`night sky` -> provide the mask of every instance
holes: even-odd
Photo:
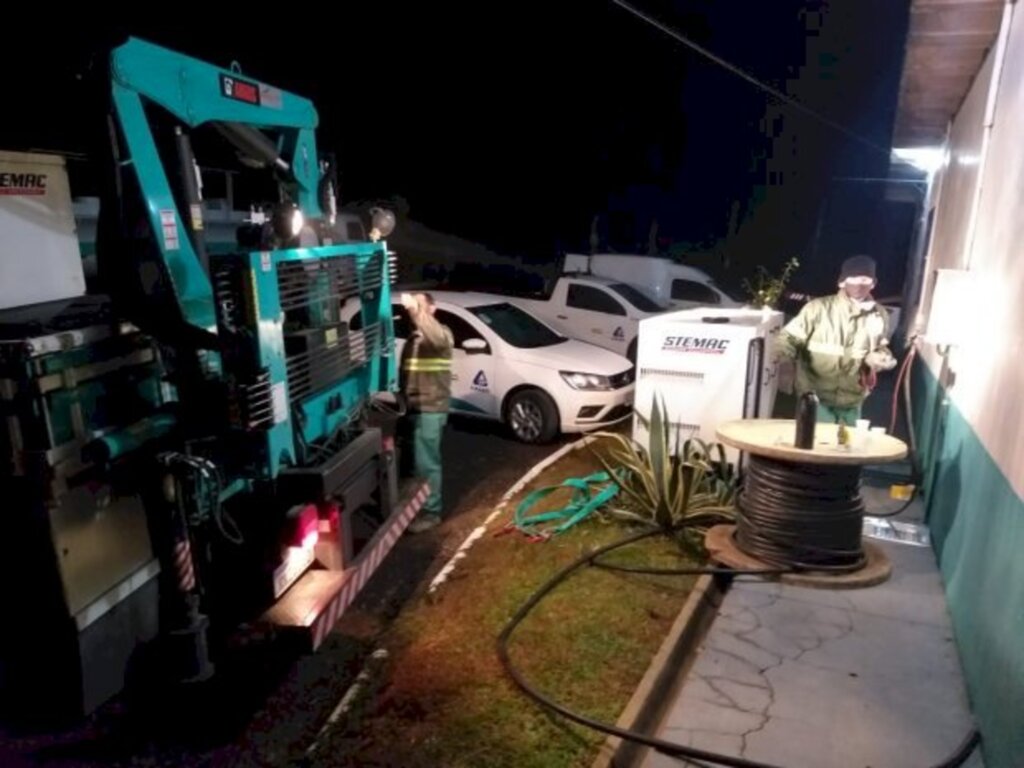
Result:
[[[796,254],[806,262],[798,284],[819,290],[840,260],[855,251],[878,252],[892,237],[877,210],[881,186],[831,181],[834,177],[879,177],[889,170],[886,152],[870,149],[798,113],[606,1],[341,4],[329,16],[274,14],[218,25],[177,6],[163,6],[161,22],[141,22],[120,15],[118,24],[100,27],[96,19],[67,21],[40,40],[27,36],[6,36],[6,56],[35,65],[3,69],[4,117],[0,124],[0,148],[47,148],[88,154],[94,135],[81,125],[102,119],[83,84],[90,57],[131,33],[222,66],[236,59],[247,74],[312,99],[321,115],[320,145],[339,154],[342,196],[349,200],[402,196],[416,221],[487,245],[500,253],[545,259],[562,250],[586,247],[593,214],[604,214],[602,232],[609,246],[627,251],[646,241],[651,218],[658,217],[662,237],[725,257],[734,283],[757,263],[773,266]],[[884,148],[890,143],[907,20],[904,0],[849,0],[798,2],[794,0],[636,0],[636,4],[705,47]],[[77,185],[88,186],[88,173],[78,172]]]

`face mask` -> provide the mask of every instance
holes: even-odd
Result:
[[[871,302],[870,295],[873,285],[873,281],[861,282],[852,282],[848,280],[841,285],[847,296],[856,303],[865,302]]]

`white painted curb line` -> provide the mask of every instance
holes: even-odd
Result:
[[[538,463],[525,474],[510,488],[506,491],[493,511],[486,517],[482,523],[469,534],[449,560],[433,579],[428,587],[427,594],[431,595],[448,580],[459,561],[465,558],[468,551],[486,532],[488,526],[504,513],[508,504],[529,483],[550,466],[569,453],[585,446],[599,438],[589,435],[567,444]]]
[[[371,680],[372,676],[371,668],[388,658],[388,651],[380,647],[372,653],[371,657],[341,698],[319,730],[314,740],[305,751],[306,757],[311,757],[319,747],[324,736],[342,716],[347,714],[356,699]]]

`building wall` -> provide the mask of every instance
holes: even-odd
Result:
[[[983,124],[990,82],[992,77],[994,56],[990,54],[978,74],[951,128],[947,146],[947,159],[936,180],[937,200],[938,205],[929,257],[931,269],[944,268],[961,268],[966,265],[970,215],[980,176],[980,158],[984,133]]]
[[[969,269],[977,283],[955,308],[932,307],[927,286],[921,306],[922,320],[931,312],[952,311],[968,325],[971,341],[951,350],[945,361],[934,346],[925,342],[915,374],[915,414],[925,458],[929,518],[974,710],[982,732],[986,763],[991,768],[1020,766],[1024,749],[1024,407],[1024,207],[1024,21],[1024,8],[1009,5],[1000,41],[987,59],[950,129],[947,164],[935,186],[936,217],[926,276],[939,267]]]

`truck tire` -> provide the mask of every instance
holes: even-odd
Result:
[[[505,421],[515,438],[521,442],[531,444],[540,444],[550,442],[559,432],[559,416],[557,408],[551,397],[541,390],[531,388],[521,390],[513,394],[505,407]]]

